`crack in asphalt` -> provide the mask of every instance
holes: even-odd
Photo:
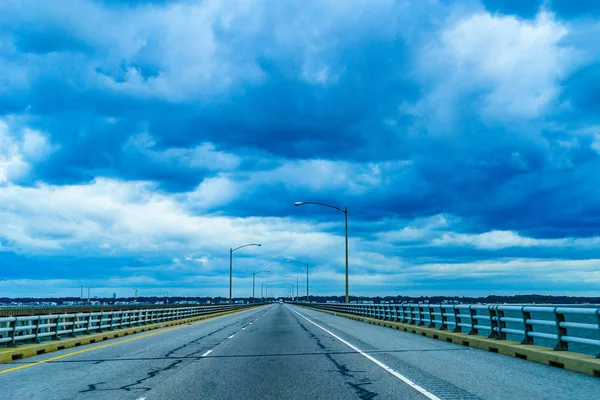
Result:
[[[227,329],[234,325],[243,324],[256,315],[252,315],[224,326],[209,333],[193,340],[167,352],[162,358],[150,358],[150,360],[156,359],[175,360],[171,363],[163,368],[153,368],[148,371],[145,376],[131,383],[115,388],[104,388],[100,386],[108,383],[102,382],[88,384],[86,389],[79,391],[79,393],[86,393],[98,391],[117,391],[121,390],[129,392],[136,391],[146,392],[152,389],[148,386],[139,386],[145,382],[165,372],[176,368],[181,363],[188,359],[198,360],[203,357],[192,357],[193,355],[204,351],[206,349],[196,350],[184,357],[172,357],[173,354],[191,345],[197,344],[202,340]],[[113,360],[93,360],[92,363],[97,364],[109,361],[123,361],[123,359],[115,359]],[[218,342],[210,347],[217,345],[221,342],[217,341]],[[90,360],[83,360],[89,364]]]
[[[414,381],[418,381],[420,386],[424,387],[433,393],[446,400],[481,400],[481,398],[437,376],[425,371],[417,366],[398,358],[394,358],[394,365],[402,367],[396,371],[402,370],[402,374]],[[462,348],[453,351],[473,351],[469,348]],[[373,353],[376,351],[368,351],[362,350],[366,353]],[[392,352],[382,352],[385,353],[394,353]],[[417,379],[412,378],[417,376]]]
[[[151,390],[151,387],[139,387],[135,388],[133,387],[141,384],[146,381],[156,377],[157,376],[162,373],[175,368],[179,364],[184,360],[177,360],[163,368],[156,368],[151,370],[147,372],[145,377],[138,379],[132,383],[116,388],[99,388],[98,386],[107,383],[103,382],[92,384],[88,384],[88,388],[78,392],[81,393],[85,393],[97,391],[115,391],[122,390],[130,392],[131,391],[141,391],[146,392]]]
[[[360,383],[356,383],[349,381],[344,382],[354,391],[360,400],[371,400],[378,396],[378,393],[369,390],[362,386],[364,386],[373,384],[369,378],[362,378]],[[336,368],[338,373],[339,373],[344,377],[358,379],[353,373],[364,373],[367,371],[352,371],[344,364],[336,360],[333,356],[336,353],[330,352],[322,353]],[[327,350],[325,345],[321,341],[313,332],[309,331],[299,318],[288,310],[288,311],[294,318],[302,330],[306,332],[312,340],[316,342],[317,346],[323,350]],[[353,352],[353,353],[357,354],[359,353]]]

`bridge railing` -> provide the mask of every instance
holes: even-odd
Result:
[[[500,305],[434,304],[303,304],[304,306],[419,326],[483,336],[500,340],[515,340],[525,344],[537,344],[564,351],[576,351],[593,354],[600,359],[600,308],[592,308]]]
[[[248,307],[252,305],[216,305],[214,306],[204,306],[173,308],[152,308],[128,310],[89,312],[49,315],[4,317],[0,317],[0,346],[15,346],[21,343],[38,342],[45,340],[57,340],[61,338],[102,332],[131,327],[187,318]]]

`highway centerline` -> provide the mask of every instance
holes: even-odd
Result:
[[[403,375],[393,369],[382,362],[371,356],[352,344],[336,335],[332,332],[311,320],[299,312],[286,305],[286,307],[310,323],[317,327],[363,356],[403,382],[428,398],[432,400],[441,400],[441,399]]]

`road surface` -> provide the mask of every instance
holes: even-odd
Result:
[[[351,320],[295,306],[274,304],[217,318],[56,352],[0,365],[0,399],[126,399],[130,400],[187,399],[489,399],[595,399],[600,392],[600,379],[547,366]]]

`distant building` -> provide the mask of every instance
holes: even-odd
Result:
[[[112,294],[114,295],[112,297],[114,301],[117,297],[116,292]]]

